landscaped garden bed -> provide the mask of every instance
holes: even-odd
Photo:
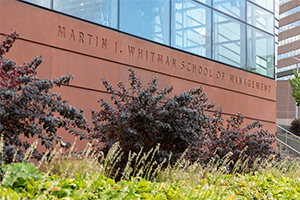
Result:
[[[209,169],[198,166],[175,169],[176,168],[169,168],[161,171],[156,178],[150,181],[140,177],[132,177],[124,180],[116,181],[104,175],[107,171],[96,160],[87,159],[79,161],[76,169],[66,165],[65,170],[69,172],[67,176],[61,173],[63,170],[57,175],[54,170],[41,173],[31,164],[19,163],[3,166],[5,172],[0,189],[0,199],[86,199],[300,199],[300,169],[297,161],[285,160],[276,163],[274,162],[264,163],[263,166],[258,166],[256,172],[244,174],[226,174],[221,169],[215,170],[213,166]],[[81,174],[75,173],[79,168],[85,165],[88,161],[93,167],[91,171],[86,171]],[[70,163],[75,161],[71,158]]]
[[[274,134],[262,129],[262,124],[257,121],[244,126],[244,118],[241,112],[224,121],[222,109],[209,102],[203,88],[197,87],[178,95],[172,93],[173,86],[158,89],[158,79],[155,77],[151,79],[146,87],[142,87],[142,80],[137,77],[134,69],[129,69],[128,89],[125,83],[119,83],[116,90],[104,77],[103,83],[107,91],[111,96],[111,103],[100,99],[100,110],[91,112],[93,122],[88,124],[83,110],[78,110],[63,99],[60,94],[51,92],[53,88],[68,84],[72,78],[70,74],[52,80],[36,78],[36,70],[42,61],[42,57],[35,58],[32,62],[17,66],[15,62],[3,58],[18,37],[17,32],[5,36],[5,40],[0,46],[0,165],[0,199],[161,199],[299,199],[300,186],[299,182],[300,174],[298,161],[291,158],[283,159],[276,152],[273,146],[276,139]],[[68,141],[64,141],[58,130],[64,130],[65,133],[86,141],[88,145],[84,152],[73,152],[74,146]],[[28,143],[27,139],[38,138],[38,142],[49,151],[43,154],[36,147],[36,143]],[[36,167],[31,163],[33,157]]]

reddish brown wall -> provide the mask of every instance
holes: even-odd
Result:
[[[291,95],[292,91],[291,85],[290,85],[289,81],[277,81],[277,100],[278,98],[277,105],[277,123],[281,124],[290,125],[290,123],[295,117],[295,98]],[[298,116],[299,114],[299,107],[298,109]]]
[[[71,104],[78,108],[83,108],[88,118],[90,117],[89,110],[98,110],[97,100],[101,98],[109,100],[101,81],[101,77],[106,77],[115,87],[120,80],[125,82],[128,78],[128,69],[131,65],[146,84],[154,75],[159,77],[159,86],[163,87],[172,84],[177,94],[197,86],[202,85],[211,101],[221,105],[226,116],[233,115],[239,112],[243,113],[247,121],[260,120],[270,132],[275,132],[276,110],[276,98],[275,81],[270,79],[234,68],[150,42],[69,17],[23,3],[11,0],[0,1],[0,34],[10,33],[12,28],[20,33],[21,39],[17,41],[14,47],[7,57],[15,60],[20,63],[31,59],[41,54],[45,60],[38,71],[38,76],[52,78],[61,76],[68,72],[74,75],[74,79],[69,86],[63,86],[60,91],[65,99],[68,99]],[[128,53],[131,47],[135,49],[133,54]]]

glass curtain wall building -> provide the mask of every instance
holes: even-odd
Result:
[[[152,41],[220,62],[239,68],[253,72],[267,77],[274,78],[275,54],[275,45],[276,33],[274,21],[275,13],[275,8],[274,1],[270,0],[83,0],[25,0],[28,2],[79,18],[105,26]]]

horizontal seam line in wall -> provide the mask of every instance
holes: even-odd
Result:
[[[96,92],[100,92],[108,94],[109,94],[111,93],[103,90],[99,90],[87,88],[74,85],[70,85],[70,84],[68,85],[63,85],[61,86],[76,88],[84,90],[94,91]],[[277,123],[272,121],[261,119],[257,119],[252,117],[248,117],[244,116],[244,118],[257,121],[271,123],[275,124]],[[222,111],[223,114],[232,116],[236,116],[236,114],[232,114],[225,112]],[[213,110],[205,110],[205,111],[213,113]],[[219,106],[215,106],[216,109]]]
[[[44,46],[47,46],[53,48],[70,52],[90,57],[107,61],[115,63],[120,64],[127,66],[130,66],[135,68],[140,69],[147,71],[152,72],[159,74],[164,75],[171,77],[196,83],[203,85],[210,86],[216,88],[225,90],[233,92],[242,94],[244,95],[253,97],[270,101],[275,102],[277,101],[275,100],[258,96],[250,94],[247,94],[247,93],[234,90],[218,86],[212,85],[214,84],[203,83],[198,81],[192,80],[185,78],[168,74],[166,73],[155,71],[156,70],[147,69],[140,67],[124,63],[103,58],[91,55],[84,53],[78,52],[71,50],[43,43],[30,40],[22,38],[18,38],[21,40],[37,44]],[[0,33],[0,35],[6,35],[1,33]]]

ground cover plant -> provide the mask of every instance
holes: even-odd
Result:
[[[221,163],[214,162],[210,167],[198,164],[190,165],[186,165],[184,160],[181,161],[180,166],[185,166],[175,168],[169,165],[168,167],[160,171],[160,178],[150,181],[138,176],[123,178],[118,182],[113,179],[107,177],[106,170],[111,168],[104,166],[98,162],[85,173],[80,174],[73,170],[73,174],[62,176],[60,171],[55,169],[49,170],[54,163],[48,162],[46,158],[41,160],[46,161],[46,165],[50,168],[42,173],[38,172],[36,168],[27,163],[3,164],[5,171],[4,178],[0,183],[0,199],[90,199],[300,199],[300,167],[297,159],[293,160],[289,158],[276,161],[270,157],[269,159],[257,164],[256,171],[252,173],[240,173],[230,174],[216,165],[227,166],[231,160]],[[77,161],[85,165],[95,158],[85,156],[85,158]],[[63,170],[69,171],[69,166],[64,166]],[[103,158],[105,163],[109,163],[106,159],[112,158]],[[85,151],[89,156],[90,149]],[[245,167],[247,167],[242,160],[241,164]],[[134,158],[131,162],[137,162]],[[55,149],[56,153],[61,150]],[[69,158],[70,162],[75,159]],[[44,167],[43,163],[38,163]],[[54,156],[60,156],[58,153]]]

